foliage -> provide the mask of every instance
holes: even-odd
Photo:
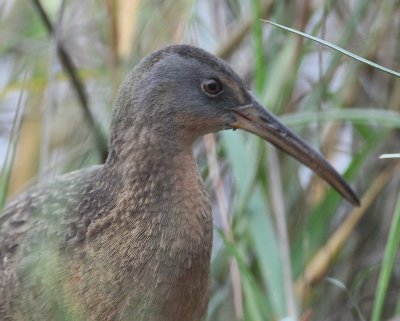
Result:
[[[378,159],[381,153],[399,153],[400,103],[400,79],[364,63],[360,56],[399,74],[399,52],[400,6],[397,0],[375,1],[356,0],[352,1],[193,0],[157,1],[122,0],[90,1],[40,1],[54,28],[51,37],[37,10],[36,1],[20,2],[11,0],[0,3],[0,161],[4,163],[0,179],[0,199],[13,196],[30,182],[102,161],[102,155],[96,148],[97,137],[108,130],[112,105],[119,84],[130,69],[147,53],[168,44],[184,42],[197,45],[226,59],[251,87],[260,100],[306,140],[319,147],[322,152],[355,188],[362,200],[362,206],[356,210],[296,162],[270,147],[260,139],[241,132],[224,132],[215,136],[207,136],[196,144],[195,151],[213,200],[216,229],[212,265],[213,284],[208,320],[276,320],[288,317],[298,320],[370,320],[385,320],[400,314],[398,245],[398,208],[394,208],[399,195],[400,178],[397,159]],[[71,60],[82,90],[88,99],[89,110],[84,110],[60,56],[60,45]],[[352,54],[353,60],[339,52],[261,21],[260,17],[327,41]],[[290,250],[285,247],[285,238],[276,223],[283,219],[287,226]],[[394,211],[396,220],[387,240]],[[94,122],[88,121],[87,113],[94,117]],[[377,280],[382,265],[384,275]]]

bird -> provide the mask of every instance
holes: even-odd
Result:
[[[64,320],[199,321],[205,319],[210,292],[210,262],[213,232],[212,211],[207,191],[198,169],[192,148],[195,141],[205,134],[232,129],[240,129],[260,136],[308,167],[340,193],[348,201],[357,207],[360,203],[352,189],[324,158],[262,106],[237,74],[222,60],[202,49],[187,44],[177,44],[167,46],[144,57],[131,71],[121,85],[112,112],[108,157],[104,163],[62,175],[32,187],[6,206],[0,219],[0,320]]]

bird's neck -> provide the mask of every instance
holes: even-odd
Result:
[[[210,203],[194,158],[191,145],[155,137],[150,135],[140,136],[123,146],[113,150],[101,174],[106,176],[99,182],[108,181],[107,190],[101,190],[102,195],[107,195],[105,204],[100,204],[97,213],[101,213],[91,229],[93,233],[87,243],[94,248],[93,253],[106,253],[106,257],[100,257],[100,261],[109,262],[111,256],[110,266],[118,266],[118,275],[122,275],[123,285],[128,297],[127,301],[134,306],[137,297],[143,297],[157,313],[170,316],[167,320],[182,320],[181,315],[187,316],[186,320],[199,320],[206,310],[208,300],[210,265],[212,238],[212,219]],[[140,320],[155,320],[155,316],[151,315]],[[123,253],[119,259],[108,253]],[[107,251],[95,250],[104,247]],[[101,188],[100,184],[96,181],[96,187]],[[103,231],[99,238],[97,231]]]
[[[110,149],[109,155],[105,167],[111,171],[125,174],[123,178],[128,184],[139,179],[142,180],[147,179],[158,183],[164,186],[183,174],[188,175],[198,173],[197,166],[192,150],[192,141],[187,141],[171,135],[161,134],[150,129],[143,128],[139,128],[135,131],[118,136],[118,138]]]
[[[158,220],[162,222],[163,228],[168,227],[171,233],[178,233],[187,237],[187,241],[204,242],[204,237],[211,248],[212,216],[208,196],[198,169],[193,153],[191,143],[184,140],[169,139],[145,131],[137,134],[135,138],[126,140],[125,146],[119,146],[110,157],[106,165],[112,174],[120,177],[123,193],[119,192],[118,197],[124,197],[125,208],[131,208],[136,219],[146,221],[150,215],[152,220]]]

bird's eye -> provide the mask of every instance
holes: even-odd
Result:
[[[223,88],[223,87],[220,81],[216,79],[212,78],[208,80],[207,80],[202,84],[202,88],[205,93],[212,96],[215,96],[221,92],[222,92]]]

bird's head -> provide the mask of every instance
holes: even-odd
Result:
[[[173,45],[155,52],[147,56],[134,68],[121,87],[114,112],[112,135],[116,138],[119,133],[129,131],[134,127],[138,127],[181,144],[191,143],[197,138],[207,133],[214,132],[225,129],[242,129],[261,137],[295,158],[308,167],[330,184],[345,198],[354,205],[359,205],[359,200],[352,190],[342,178],[323,157],[289,129],[284,126],[277,118],[260,105],[240,78],[225,62],[201,49],[186,45]]]

